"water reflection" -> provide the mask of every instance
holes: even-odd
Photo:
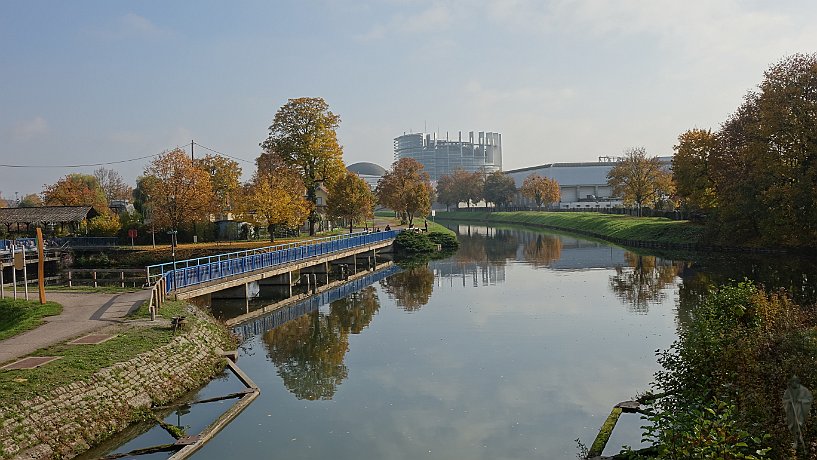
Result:
[[[615,275],[610,276],[610,286],[612,290],[620,299],[626,303],[628,310],[634,313],[644,314],[648,312],[650,304],[662,303],[666,297],[666,289],[673,286],[674,281],[681,271],[684,265],[683,263],[666,260],[653,256],[648,256],[629,252],[624,253],[626,266],[615,266]]]
[[[369,325],[381,306],[374,287],[369,286],[346,298],[331,303],[327,314],[317,310],[297,318],[266,332],[263,336],[263,341],[267,348],[267,356],[276,366],[286,388],[299,399],[316,400],[325,400],[332,399],[338,387],[348,375],[348,370],[343,360],[349,348],[349,334],[358,334]]]
[[[415,311],[427,304],[432,294],[434,283],[434,273],[427,265],[421,265],[413,266],[391,276],[381,281],[381,285],[390,298],[394,300],[396,305],[407,311]]]
[[[561,239],[555,236],[538,234],[536,238],[532,239],[525,244],[523,252],[527,262],[536,267],[550,266],[552,262],[558,261],[561,257],[562,243]]]

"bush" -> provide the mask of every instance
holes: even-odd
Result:
[[[395,248],[399,253],[410,254],[432,253],[436,251],[436,243],[432,242],[428,235],[419,232],[409,231],[403,231],[398,234],[394,242]]]
[[[459,243],[455,235],[439,232],[432,232],[428,234],[428,237],[433,243],[441,245],[442,251],[450,251],[455,250],[459,247]]]

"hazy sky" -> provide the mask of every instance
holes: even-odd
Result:
[[[370,160],[388,168],[393,159],[393,138],[407,131],[475,131],[495,131],[503,135],[504,170],[558,161],[589,161],[641,145],[654,155],[668,155],[681,132],[694,127],[715,129],[740,104],[744,94],[759,83],[765,69],[788,54],[817,52],[817,1],[518,0],[475,1],[447,0],[140,1],[4,1],[0,5],[0,163],[32,166],[98,163],[134,159],[195,142],[252,162],[276,112],[290,97],[323,97],[343,120],[338,134],[347,164]],[[0,167],[0,191],[5,198],[39,191],[70,172],[92,172],[94,168],[18,168]],[[149,160],[110,165],[132,183]],[[247,178],[254,165],[241,162]]]

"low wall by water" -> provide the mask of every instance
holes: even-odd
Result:
[[[184,333],[180,333],[168,344],[98,372],[86,379],[58,388],[12,407],[0,402],[0,459],[27,459],[70,458],[86,450],[136,421],[151,416],[150,406],[165,404],[204,384],[224,368],[224,358],[218,353],[218,349],[231,349],[231,340],[222,327],[202,315]]]

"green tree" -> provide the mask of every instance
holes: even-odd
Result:
[[[336,130],[340,122],[340,117],[331,112],[327,103],[321,98],[299,98],[290,100],[278,110],[269,129],[269,136],[261,145],[265,152],[277,154],[286,165],[296,170],[300,175],[306,190],[306,198],[312,205],[308,220],[310,236],[315,234],[315,224],[319,218],[316,213],[317,205],[317,190],[322,182],[329,186],[345,171],[342,159],[342,149],[337,140]]]
[[[626,205],[630,206],[635,205],[640,217],[642,205],[650,200],[655,200],[663,190],[662,184],[666,184],[669,173],[663,169],[657,157],[647,157],[644,147],[628,149],[625,154],[607,174],[608,183],[613,189],[614,194],[621,197]]]
[[[430,212],[433,189],[430,184],[429,175],[425,172],[422,164],[412,158],[402,158],[392,164],[392,169],[383,176],[378,183],[376,193],[379,203],[405,216],[408,224],[413,226],[413,217],[420,215],[426,215]]]
[[[300,226],[310,214],[311,204],[304,197],[304,187],[300,176],[294,171],[280,163],[278,168],[265,168],[256,172],[244,191],[244,198],[239,209],[244,218],[253,222],[258,225],[265,225],[269,232],[271,241],[274,241],[275,232],[279,227],[291,228]]]
[[[710,130],[692,129],[681,134],[678,138],[678,145],[674,146],[675,154],[672,161],[672,176],[677,195],[685,210],[696,212],[708,212],[717,206],[715,191],[709,172],[709,163],[710,157],[717,144],[717,138]]]
[[[483,195],[486,201],[494,203],[498,207],[503,207],[511,203],[517,192],[514,179],[501,171],[497,171],[488,175],[485,179]]]
[[[61,179],[55,184],[45,186],[43,193],[43,201],[46,206],[91,206],[102,214],[106,214],[110,212],[104,190],[100,186],[97,180],[93,175],[81,174],[69,174]]]
[[[373,217],[373,211],[375,202],[375,198],[366,182],[355,174],[351,172],[347,173],[330,186],[327,206],[328,212],[331,216],[339,217],[348,221],[350,234],[353,232],[353,225],[355,221],[363,221]]]
[[[446,210],[449,210],[450,205],[456,204],[458,205],[459,201],[453,176],[449,175],[442,175],[437,182],[436,191],[437,201],[446,205]]]
[[[218,155],[208,155],[196,160],[196,166],[209,174],[214,201],[214,208],[219,211],[222,215],[232,210],[240,197],[241,189],[240,179],[242,170],[238,163],[231,159]]]
[[[529,199],[534,200],[538,208],[541,208],[542,204],[550,204],[560,201],[560,188],[558,182],[554,179],[540,176],[537,174],[532,174],[526,177],[520,190],[521,194]]]
[[[20,201],[17,206],[20,207],[36,207],[43,206],[43,202],[41,198],[38,194],[28,194],[23,197]]]
[[[156,227],[177,230],[183,226],[205,218],[208,214],[213,200],[212,195],[212,189],[208,173],[203,170],[192,165],[186,153],[180,149],[174,149],[158,156],[145,168],[143,177],[139,185],[144,187],[142,193],[149,198],[149,205],[152,221]]]

